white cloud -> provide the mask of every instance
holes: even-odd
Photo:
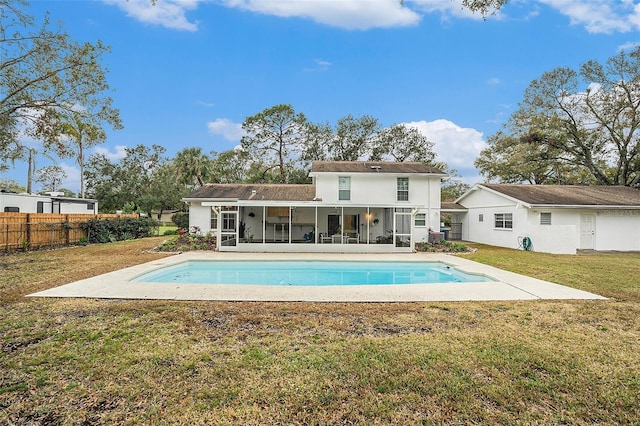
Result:
[[[595,0],[539,0],[540,2],[549,6],[557,10],[562,14],[568,16],[572,25],[584,25],[588,32],[593,33],[602,33],[625,32],[637,30],[640,28],[640,5],[636,4],[633,0],[611,1]]]
[[[481,20],[485,18],[478,12],[473,12],[469,9],[462,6],[462,0],[414,0],[410,3],[421,11],[427,13],[440,13],[445,20],[451,17]],[[502,16],[499,10],[490,16],[495,19],[501,19]]]
[[[121,145],[116,145],[113,152],[111,152],[106,148],[98,146],[93,149],[94,154],[102,155],[106,156],[109,160],[114,161],[119,161],[127,156],[126,149],[128,147]]]
[[[80,170],[78,166],[74,165],[70,165],[64,162],[57,165],[66,173],[67,177],[62,181],[61,186],[63,188],[69,189],[75,192],[80,192]]]
[[[206,124],[208,128],[210,133],[222,135],[226,140],[233,141],[239,141],[245,135],[245,131],[242,129],[242,125],[239,123],[235,123],[230,120],[226,118],[219,118]]]
[[[283,17],[291,17],[306,18],[322,24],[352,30],[366,30],[372,28],[380,28],[399,27],[415,25],[422,19],[419,14],[405,6],[398,0],[378,0],[374,2],[370,0],[338,0],[334,1],[318,0],[293,1],[289,0],[225,0],[224,4],[229,7],[236,8],[262,14]]]
[[[215,104],[211,102],[208,102],[199,100],[195,102],[197,103],[196,104],[203,107],[207,108],[211,108],[211,107],[215,106]]]
[[[198,28],[198,24],[188,20],[186,16],[187,11],[197,8],[198,1],[194,0],[159,0],[154,4],[149,0],[103,0],[106,4],[115,5],[125,12],[129,16],[141,22],[163,26],[167,28],[185,31],[196,31]]]
[[[319,59],[315,59],[314,61],[319,69],[322,70],[326,70],[330,68],[333,64],[331,62]]]
[[[226,7],[285,18],[293,17],[307,19],[330,26],[352,30],[367,30],[373,28],[403,27],[417,25],[424,14],[440,14],[445,21],[453,18],[477,20],[487,18],[462,6],[462,0],[375,0],[306,0],[302,1],[282,0],[220,0],[216,2]],[[548,0],[526,1],[511,0],[503,8],[488,16],[491,19],[504,19],[511,7],[519,7],[521,12],[525,6],[529,10],[524,19],[529,20],[540,15],[540,5],[545,5],[568,17],[572,25],[583,25],[589,33],[605,33],[637,31],[640,27],[640,5],[634,0]],[[186,16],[188,11],[195,10],[202,0],[159,0],[154,4],[149,0],[102,0],[107,4],[117,6],[129,16],[141,22],[184,31],[197,31],[199,22],[192,22]]]
[[[319,59],[315,59],[314,62],[315,65],[311,67],[304,68],[305,73],[306,72],[318,72],[327,71],[333,64],[330,62],[325,60]]]
[[[635,49],[640,46],[640,42],[634,42],[628,42],[621,45],[617,48],[621,51],[630,51]]]
[[[493,86],[501,84],[501,80],[499,78],[493,77],[495,78],[490,78],[487,82],[488,85],[492,85]]]
[[[468,170],[474,168],[473,163],[480,153],[487,145],[483,138],[483,133],[471,128],[463,128],[450,121],[443,119],[439,119],[430,122],[422,121],[403,123],[407,126],[416,128],[431,141],[434,142],[434,150],[437,155],[436,160],[445,162],[450,167],[459,170]]]

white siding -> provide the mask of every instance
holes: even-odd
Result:
[[[527,231],[533,245],[532,248],[535,251],[557,254],[575,254],[577,248],[579,244],[579,215],[575,211],[571,211],[558,209],[538,209],[532,210],[528,209],[528,214],[529,222],[527,227]],[[540,213],[551,213],[551,225],[540,225]]]
[[[476,190],[468,195],[462,203],[468,210],[463,227],[463,238],[469,241],[511,248],[519,248],[519,238],[526,236],[527,224],[527,212],[516,202],[483,190]],[[498,213],[511,213],[513,217],[513,229],[501,229],[495,228],[494,215]]]
[[[208,206],[202,206],[200,202],[195,202],[191,201],[189,208],[189,227],[191,228],[195,226],[199,227],[202,233],[208,233],[211,229],[210,225],[211,221],[212,207]]]
[[[581,246],[581,215],[592,215],[595,219],[595,229],[593,237],[593,250],[640,251],[640,210],[601,210],[585,208],[536,208],[529,208],[507,197],[480,188],[468,194],[459,201],[468,211],[463,221],[463,239],[501,247],[520,248],[521,237],[528,236],[532,242],[532,250],[557,254],[575,254],[577,250],[587,248]],[[513,229],[510,231],[494,228],[494,213],[513,213]],[[540,213],[551,213],[551,225],[540,225]],[[479,215],[483,215],[483,222],[479,221]]]
[[[431,205],[439,208],[440,198],[440,178],[420,175],[399,175],[383,173],[354,173],[350,174],[330,173],[322,173],[316,177],[316,196],[322,199],[323,203],[335,204],[382,205],[396,205],[400,207],[404,205],[429,205],[430,200],[437,202]],[[340,176],[351,176],[351,200],[338,200],[338,180]],[[409,201],[397,201],[397,177],[409,177]],[[432,194],[430,198],[429,190]]]
[[[426,241],[428,237],[428,228],[439,231],[440,227],[440,194],[441,182],[439,177],[424,175],[414,175],[379,173],[323,173],[316,176],[316,196],[322,199],[322,203],[326,205],[355,205],[409,207],[416,207],[418,213],[424,213],[427,223],[425,227],[414,228],[414,241]],[[351,180],[351,200],[338,200],[338,180],[339,176],[349,176]],[[397,177],[409,177],[409,201],[397,201]],[[384,233],[377,230],[378,233]]]
[[[6,207],[13,208],[17,207],[20,213],[38,213],[38,202],[42,203],[42,213],[79,214],[96,214],[98,211],[98,205],[97,201],[91,200],[74,199],[73,201],[55,200],[48,196],[42,195],[21,194],[9,193],[0,193],[0,212],[4,212]],[[92,204],[93,208],[89,209],[87,205]]]

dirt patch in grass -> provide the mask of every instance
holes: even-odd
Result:
[[[21,295],[89,276],[157,258],[163,254],[146,252],[162,238],[139,241],[0,257],[13,275],[0,274],[0,343],[0,424],[433,424],[632,424],[640,422],[640,308],[633,285],[624,281],[621,290],[600,276],[572,278],[565,261],[510,253],[520,269],[536,270],[541,278],[564,277],[601,294],[620,296],[611,301],[565,301],[430,303],[333,303],[190,302],[25,298]],[[498,260],[500,253],[484,246],[471,256],[485,256],[487,262]],[[607,262],[598,257],[585,259],[575,255],[572,262]],[[619,283],[623,276],[609,279]]]

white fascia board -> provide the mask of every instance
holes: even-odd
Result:
[[[317,177],[321,175],[328,175],[345,176],[364,175],[379,176],[381,175],[399,177],[422,176],[443,178],[444,177],[448,177],[449,175],[445,173],[424,173],[402,172],[394,172],[396,173],[388,172],[348,172],[310,172],[309,175],[311,177]]]
[[[465,214],[468,213],[468,209],[452,209],[440,208],[440,211],[443,213],[461,213]]]
[[[235,204],[239,201],[236,199],[220,199],[205,201],[201,201],[204,199],[200,198],[196,198],[194,199],[183,199],[183,201],[200,201],[202,206],[217,206],[231,203]]]
[[[422,205],[408,204],[397,205],[391,204],[365,204],[361,203],[355,204],[326,203],[322,203],[311,201],[277,201],[255,200],[246,201],[242,200],[237,202],[238,205],[245,206],[250,206],[254,207],[259,206],[292,206],[307,207],[330,208],[364,208],[368,207],[373,208],[426,208]]]

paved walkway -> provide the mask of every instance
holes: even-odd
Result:
[[[426,301],[481,301],[504,300],[567,299],[607,299],[598,295],[537,279],[505,271],[452,255],[416,253],[412,254],[373,254],[247,253],[191,252],[168,257],[132,267],[75,282],[29,295],[31,297],[67,297],[90,298],[187,300],[250,301],[306,301],[329,302],[403,302]],[[467,272],[483,274],[493,278],[495,282],[439,284],[297,287],[293,286],[219,285],[167,283],[144,283],[131,281],[134,277],[159,267],[166,266],[192,259],[275,260],[321,260],[440,261]]]

